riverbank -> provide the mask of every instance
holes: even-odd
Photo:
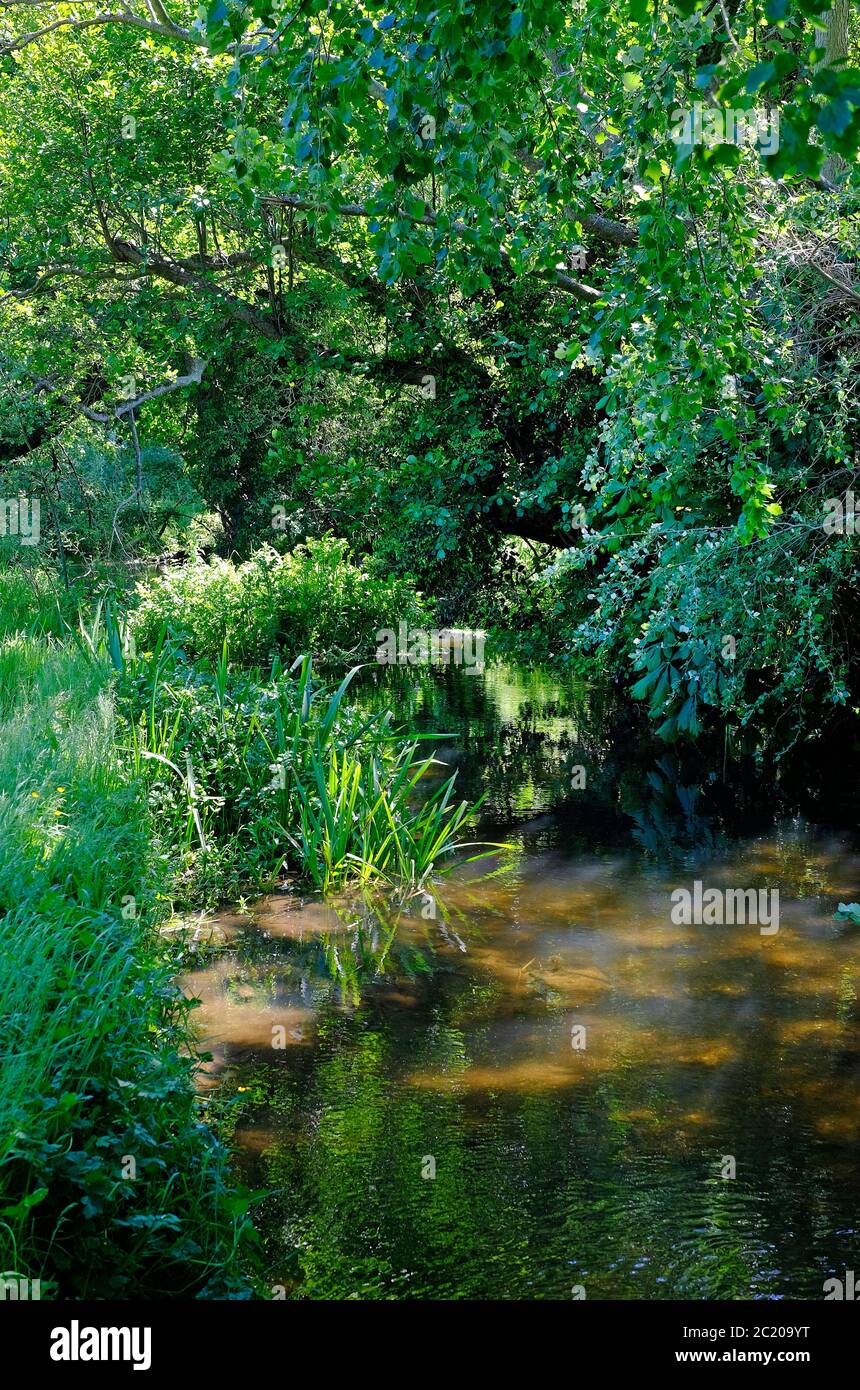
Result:
[[[0,995],[3,1011],[0,1075],[0,1272],[46,1299],[247,1296],[247,1203],[230,1178],[226,1151],[207,1122],[192,1085],[196,1065],[186,1003],[171,982],[171,966],[157,929],[167,903],[168,865],[153,854],[146,802],[119,757],[111,667],[101,658],[51,638],[16,634],[0,642]]]

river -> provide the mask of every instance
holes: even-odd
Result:
[[[181,983],[201,1001],[198,1026],[212,1057],[201,1083],[230,1100],[224,1127],[245,1183],[268,1193],[255,1208],[273,1297],[378,1299],[819,1299],[826,1279],[860,1267],[857,1200],[860,1195],[860,928],[833,919],[838,903],[857,900],[860,877],[857,837],[848,830],[805,817],[766,787],[753,799],[718,767],[694,783],[670,749],[633,757],[634,737],[600,694],[548,674],[492,665],[482,676],[452,671],[367,685],[367,702],[396,699],[403,722],[440,731],[439,756],[459,768],[464,794],[484,796],[480,833],[511,845],[511,854],[460,867],[426,893],[325,901],[286,892],[217,916],[204,930],[211,944]],[[673,921],[672,893],[698,882],[707,888],[779,890],[779,929]]]

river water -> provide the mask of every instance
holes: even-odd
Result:
[[[225,1131],[246,1184],[269,1192],[256,1209],[267,1274],[277,1297],[483,1299],[822,1298],[824,1280],[860,1267],[860,928],[833,918],[837,905],[860,897],[857,837],[803,817],[767,784],[754,797],[719,766],[694,783],[674,753],[659,749],[636,759],[634,734],[595,693],[541,673],[491,666],[483,676],[447,671],[399,681],[395,699],[403,722],[440,731],[439,756],[459,767],[464,794],[485,795],[480,832],[512,845],[510,856],[464,866],[423,894],[322,902],[286,892],[218,917],[205,930],[215,947],[182,984],[202,1002],[196,1018],[212,1059],[203,1082],[231,1100]],[[707,889],[779,889],[779,928],[673,922],[672,893],[698,881]],[[392,699],[381,675],[365,700]]]

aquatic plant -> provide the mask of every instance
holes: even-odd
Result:
[[[164,627],[152,653],[127,662],[119,689],[127,733],[126,750],[136,777],[146,786],[157,834],[165,848],[179,853],[178,895],[184,898],[215,900],[250,883],[265,887],[290,872],[325,892],[337,891],[350,881],[421,883],[471,846],[458,838],[475,806],[455,799],[456,774],[431,786],[441,763],[418,753],[422,741],[439,735],[402,734],[393,727],[391,711],[362,712],[344,698],[360,668],[352,668],[333,692],[317,682],[311,655],[301,657],[286,671],[277,658],[267,674],[233,668],[225,642],[215,666],[189,665]]]

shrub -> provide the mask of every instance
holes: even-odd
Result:
[[[424,618],[423,605],[408,579],[376,576],[353,561],[345,541],[330,537],[309,541],[283,556],[267,545],[241,565],[228,560],[195,561],[163,577],[139,586],[140,601],[132,620],[135,641],[142,651],[153,651],[164,625],[191,658],[218,659],[226,638],[232,659],[240,664],[268,663],[276,653],[290,660],[309,651],[319,660],[333,661],[366,656],[374,652],[376,630]]]

